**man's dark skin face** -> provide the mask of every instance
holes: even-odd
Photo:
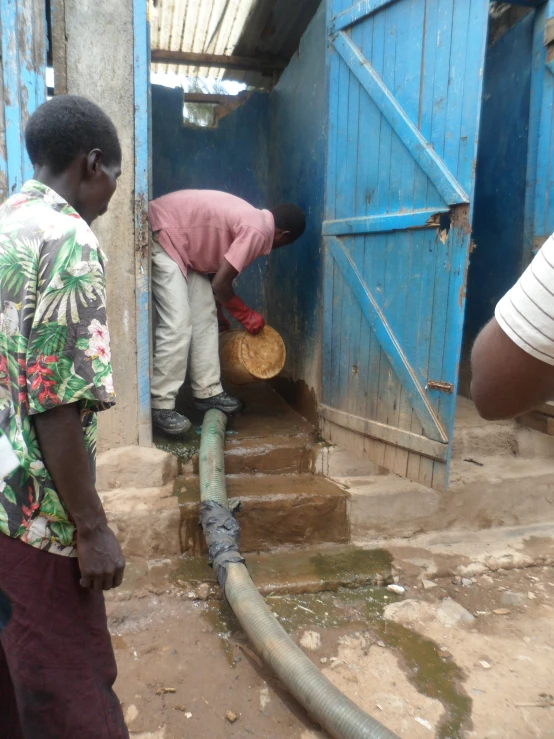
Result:
[[[117,179],[121,173],[121,162],[105,164],[102,152],[97,148],[86,154],[81,154],[61,173],[55,174],[48,165],[35,165],[34,179],[50,187],[68,202],[90,226],[96,218],[102,215],[107,211],[109,203],[117,187]]]

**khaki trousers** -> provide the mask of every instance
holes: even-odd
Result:
[[[154,238],[152,244],[152,293],[156,315],[155,340],[151,389],[153,409],[173,409],[178,391],[185,380],[188,368],[194,397],[201,399],[213,397],[223,391],[220,379],[219,337],[216,307],[210,281],[207,276],[190,270],[186,279],[177,265]]]

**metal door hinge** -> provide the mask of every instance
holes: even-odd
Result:
[[[452,384],[440,381],[428,381],[426,385],[426,390],[435,390],[449,394],[452,394],[454,390],[454,386]]]

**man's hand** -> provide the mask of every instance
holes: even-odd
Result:
[[[216,300],[216,304],[220,303],[234,318],[240,322],[249,333],[256,334],[260,332],[265,325],[265,321],[261,315],[255,311],[247,307],[239,297],[234,293],[232,283],[238,272],[224,259],[222,264],[212,281],[212,286]],[[218,318],[220,313],[218,306]]]
[[[228,301],[224,305],[225,309],[244,326],[247,331],[252,334],[256,334],[260,332],[265,325],[265,321],[261,315],[255,311],[247,307],[239,297],[235,295]]]
[[[82,576],[80,584],[84,587],[107,590],[121,585],[125,563],[117,539],[108,526],[102,504],[92,479],[78,405],[74,403],[69,405],[62,405],[33,417],[41,454],[59,496],[71,515],[77,530],[77,553]]]
[[[82,587],[97,590],[108,590],[118,587],[122,583],[125,566],[125,561],[119,544],[114,534],[106,523],[91,530],[79,530],[77,534],[77,550],[81,576],[80,583]]]
[[[254,310],[248,309],[248,314],[241,322],[244,327],[250,334],[255,335],[259,333],[263,329],[265,325],[265,321],[261,315]]]

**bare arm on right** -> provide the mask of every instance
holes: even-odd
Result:
[[[477,338],[472,354],[472,397],[480,414],[487,419],[494,420],[513,418],[537,407],[554,397],[554,237],[549,237],[531,264],[513,287],[505,294],[496,307],[495,316],[485,327]]]
[[[118,542],[108,525],[105,513],[91,476],[78,404],[73,402],[33,416],[35,429],[44,462],[59,494],[75,523],[77,531],[77,551],[81,574],[81,586],[98,590],[108,590],[119,586],[123,579],[125,561]]]
[[[495,318],[479,334],[472,352],[472,375],[471,392],[472,398],[481,416],[488,420],[498,420],[512,418],[534,409],[554,397],[554,366],[540,361],[524,351],[512,341],[502,329]]]

